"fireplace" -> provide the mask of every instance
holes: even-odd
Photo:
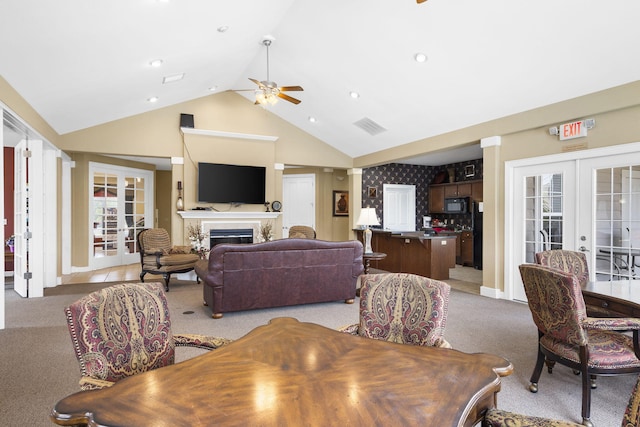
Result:
[[[210,229],[210,248],[213,248],[215,245],[223,243],[253,243],[253,234],[254,230],[251,228],[246,229]]]

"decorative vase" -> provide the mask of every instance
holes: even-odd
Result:
[[[347,208],[347,202],[345,199],[345,195],[341,195],[340,198],[337,203],[338,211],[341,212],[345,212]]]
[[[452,168],[448,168],[447,170],[449,177],[449,182],[451,183],[455,182],[455,168],[451,167]]]

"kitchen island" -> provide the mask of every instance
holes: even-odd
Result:
[[[449,279],[449,268],[455,268],[456,256],[456,236],[448,235],[439,235],[429,236],[421,232],[395,232],[373,229],[371,246],[374,252],[386,253],[387,257],[381,260],[371,262],[371,267],[391,272],[400,272],[411,273],[439,280]],[[356,230],[358,239],[362,241],[363,230]]]

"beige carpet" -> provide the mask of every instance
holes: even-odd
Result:
[[[5,291],[7,310],[7,329],[0,331],[0,379],[0,426],[51,426],[48,415],[56,401],[78,390],[79,368],[74,356],[63,313],[63,307],[83,295],[108,283],[65,285],[47,290],[45,298],[23,299],[12,291]],[[451,295],[445,336],[455,349],[469,353],[479,352],[494,353],[509,359],[515,367],[515,372],[502,380],[502,390],[498,396],[498,407],[523,413],[552,417],[576,422],[580,420],[580,377],[558,365],[551,376],[543,371],[538,394],[527,391],[528,379],[534,366],[536,353],[536,331],[526,304],[492,299],[454,289]],[[219,320],[212,319],[210,309],[202,305],[202,286],[190,281],[172,281],[171,290],[167,295],[171,309],[174,332],[198,333],[235,338],[241,337],[257,326],[265,324],[272,318],[286,316],[335,328],[358,321],[358,305],[339,302],[229,313]],[[635,381],[635,375],[598,378],[598,387],[592,394],[592,420],[597,427],[618,427],[628,398]],[[176,356],[181,360],[200,354],[201,350],[180,348]]]

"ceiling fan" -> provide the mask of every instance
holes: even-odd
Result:
[[[256,95],[256,99],[255,104],[265,105],[269,104],[273,105],[277,102],[277,98],[281,98],[294,104],[299,104],[301,101],[282,92],[295,91],[303,91],[302,86],[286,86],[278,87],[276,83],[270,80],[269,75],[269,47],[275,39],[271,36],[263,36],[262,44],[267,47],[267,80],[259,81],[256,79],[248,78],[258,86],[258,89],[252,89]]]
[[[428,1],[426,0],[417,0],[418,5],[419,4]]]

